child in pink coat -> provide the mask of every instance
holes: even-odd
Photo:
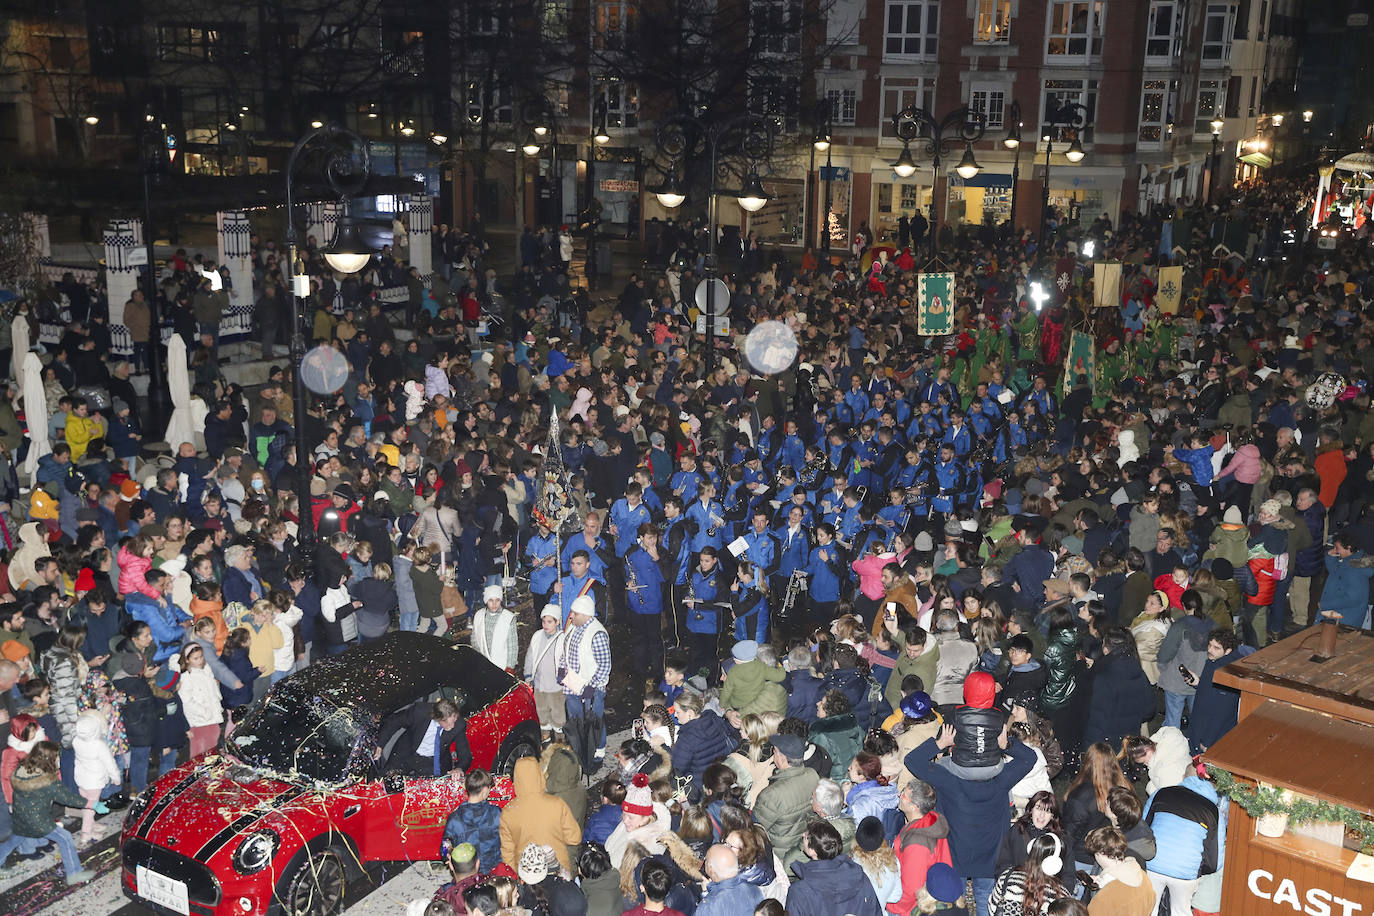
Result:
[[[140,534],[118,550],[118,563],[120,570],[118,581],[118,590],[121,596],[137,593],[141,593],[155,600],[162,598],[161,593],[146,582],[146,575],[152,567],[152,558],[154,547],[151,537]]]

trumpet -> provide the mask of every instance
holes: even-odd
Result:
[[[687,594],[684,600],[685,604],[689,605],[694,620],[699,621],[705,618],[700,611],[698,607],[698,599],[695,592],[693,579],[693,575],[688,575],[688,583]]]
[[[795,606],[799,594],[808,590],[806,578],[808,574],[803,570],[795,570],[789,578],[787,587],[782,604],[778,612],[781,619],[786,619]]]

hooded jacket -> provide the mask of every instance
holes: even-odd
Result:
[[[809,740],[828,753],[831,761],[830,778],[838,782],[845,780],[850,762],[862,749],[864,730],[852,713],[819,718],[809,727]]]
[[[586,789],[582,782],[582,775],[580,765],[575,755],[569,747],[559,744],[551,744],[542,757],[542,765],[545,775],[545,791],[563,799],[573,816],[574,820],[579,826],[584,824],[586,815],[587,795]]]
[[[45,536],[45,531],[42,525],[36,522],[30,522],[21,526],[19,533],[20,545],[11,559],[8,569],[9,582],[13,591],[17,592],[23,589],[33,587],[37,576],[34,566],[36,560],[52,555]]]
[[[926,885],[926,875],[931,865],[939,863],[953,864],[948,839],[950,831],[948,821],[937,812],[932,811],[906,825],[894,840],[893,847],[900,863],[901,897],[895,902],[888,905],[888,912],[902,916],[915,911],[918,893]]]
[[[723,710],[733,708],[743,715],[771,712],[786,713],[786,692],[779,688],[787,674],[780,668],[766,664],[756,658],[736,665],[730,669],[720,692],[720,704]]]
[[[874,727],[880,722],[884,712],[870,701],[870,687],[876,683],[862,673],[857,667],[835,668],[823,678],[822,695],[832,689],[840,690],[849,699],[854,716],[862,729]],[[883,703],[879,700],[878,707]]]
[[[841,855],[833,859],[802,861],[793,866],[793,870],[800,880],[793,881],[787,892],[786,911],[791,916],[880,916],[883,910],[872,884],[863,868],[846,855]]]
[[[559,797],[548,793],[545,788],[545,780],[538,759],[522,758],[515,762],[513,777],[515,797],[502,811],[500,826],[501,855],[504,862],[517,862],[521,853],[529,843],[547,844],[553,848],[562,866],[572,870],[568,847],[581,843],[582,832],[566,803]]]
[[[1328,554],[1323,558],[1328,575],[1320,597],[1319,609],[1339,612],[1342,616],[1342,622],[1348,625],[1362,626],[1369,602],[1371,577],[1374,573],[1374,565],[1362,552],[1354,551],[1349,557],[1341,558]]]
[[[41,664],[51,690],[50,708],[61,733],[63,746],[70,749],[80,710],[80,693],[89,669],[83,657],[58,646],[54,646],[42,655]]]
[[[1197,675],[1206,663],[1206,646],[1215,622],[1211,617],[1200,617],[1190,614],[1175,621],[1170,627],[1157,651],[1158,686],[1167,692],[1185,696],[1194,696],[1195,686],[1186,682],[1179,670],[1180,665]]]
[[[1218,866],[1220,849],[1218,840],[1220,817],[1217,792],[1211,783],[1192,774],[1179,785],[1160,789],[1147,799],[1142,821],[1150,826],[1156,838],[1156,856],[1147,863],[1147,870],[1151,873],[1184,880],[1189,880],[1215,872]]]
[[[954,764],[964,767],[989,767],[1001,762],[1003,753],[998,740],[1005,723],[1005,715],[997,706],[996,683],[992,675],[985,672],[974,672],[965,679],[963,693],[965,703],[954,710],[955,735],[952,756]]]
[[[13,835],[32,838],[43,837],[52,832],[57,826],[52,815],[52,805],[59,803],[72,808],[80,809],[86,806],[86,800],[65,787],[55,773],[46,773],[30,769],[26,761],[18,767],[12,778],[14,800],[11,810]]]
[[[73,776],[78,788],[84,791],[102,790],[109,784],[122,784],[123,775],[106,741],[107,723],[104,715],[94,710],[86,710],[80,714],[75,724],[72,745],[75,757]]]
[[[192,619],[183,611],[172,604],[170,598],[165,598],[165,604],[140,592],[128,595],[125,608],[133,619],[149,625],[155,646],[154,661],[161,664],[180,650],[186,631],[180,623]]]

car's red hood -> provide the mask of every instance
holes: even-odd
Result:
[[[269,814],[308,794],[308,789],[273,779],[257,778],[243,783],[228,777],[229,768],[222,765],[198,768],[189,764],[165,776],[163,783],[171,786],[156,798],[132,829],[126,829],[125,838],[137,837],[205,862]]]

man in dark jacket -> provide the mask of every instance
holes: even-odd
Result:
[[[825,676],[821,689],[821,695],[831,690],[838,690],[845,694],[859,727],[865,731],[879,723],[890,710],[885,709],[885,702],[879,690],[877,706],[869,700],[871,680],[858,669],[858,653],[854,647],[846,644],[839,644],[833,654],[833,669]]]
[[[997,873],[997,856],[1009,823],[1006,813],[1007,792],[1029,772],[1037,761],[1034,752],[1002,730],[997,741],[1012,758],[992,779],[968,780],[936,763],[935,758],[955,744],[955,728],[946,723],[938,737],[928,739],[905,757],[906,768],[937,791],[937,811],[952,825],[958,825],[949,838],[954,867],[961,877],[972,880],[978,914],[985,916]]]
[[[787,716],[801,719],[809,724],[817,719],[816,705],[824,694],[823,680],[815,675],[812,667],[813,659],[809,650],[804,647],[798,647],[791,650],[787,658],[789,670],[783,685],[788,695]]]
[[[808,826],[801,846],[809,861],[794,863],[793,870],[800,880],[792,882],[787,894],[786,911],[793,916],[879,916],[884,912],[865,870],[846,855],[842,855],[841,839],[835,827],[823,821],[814,821]]]
[[[387,761],[387,769],[415,777],[430,777],[444,775],[456,769],[466,771],[473,761],[466,733],[466,722],[461,719],[457,704],[451,700],[439,699],[431,707],[417,704],[399,713],[382,727],[377,740],[379,752],[384,750],[393,737],[400,733]]]
[[[130,747],[129,777],[131,790],[137,794],[147,787],[147,774],[152,748],[155,743],[159,704],[144,676],[144,658],[140,652],[126,652],[118,656],[121,666],[112,681],[114,688],[122,691],[127,698],[121,711],[121,715]]]
[[[1083,737],[1083,747],[1096,742],[1104,742],[1115,748],[1125,736],[1140,733],[1141,724],[1151,719],[1156,711],[1156,702],[1153,688],[1143,670],[1135,651],[1135,644],[1130,631],[1123,628],[1111,628],[1104,636],[1102,645],[1103,657],[1092,667],[1091,692]]]
[[[1054,574],[1054,558],[1050,551],[1040,544],[1040,535],[1046,524],[1046,519],[1036,516],[1020,515],[1013,520],[1013,528],[1022,550],[1008,560],[1003,570],[1002,580],[1010,584],[1017,594],[1017,608],[1033,612],[1038,611],[1044,603],[1044,581]]]

